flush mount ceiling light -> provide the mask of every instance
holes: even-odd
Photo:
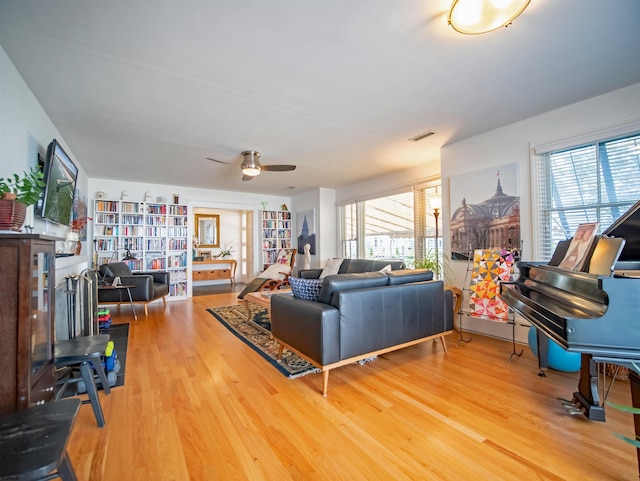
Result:
[[[448,15],[448,23],[457,31],[464,34],[480,34],[489,32],[510,25],[514,19],[520,15],[526,8],[531,0],[454,0]]]

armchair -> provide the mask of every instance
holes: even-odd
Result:
[[[169,292],[170,275],[169,272],[159,271],[133,273],[127,264],[122,262],[114,262],[100,266],[100,279],[108,283],[112,282],[115,277],[120,277],[122,284],[136,286],[131,288],[130,287],[131,299],[134,303],[140,303],[144,304],[145,316],[148,316],[148,304],[157,299],[162,299],[164,305],[166,308],[166,297]],[[128,303],[129,299],[122,298],[119,291],[108,290],[104,290],[98,289],[98,302],[101,304],[115,304]]]

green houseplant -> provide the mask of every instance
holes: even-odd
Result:
[[[0,230],[7,230],[20,231],[25,219],[27,206],[36,204],[45,186],[43,173],[34,167],[27,171],[23,171],[22,175],[17,174],[4,178],[0,178]]]
[[[448,263],[448,257],[443,253],[440,254],[440,263],[436,257],[436,254],[434,250],[428,250],[422,259],[416,259],[414,266],[417,269],[427,269],[431,270],[436,278],[444,280],[447,275]]]

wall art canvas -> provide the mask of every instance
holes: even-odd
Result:
[[[312,255],[316,255],[316,243],[315,220],[315,209],[309,209],[309,210],[298,212],[296,214],[297,251],[299,255],[304,255],[305,252],[304,247],[306,243],[310,245],[309,253]]]
[[[473,267],[470,286],[470,316],[502,322],[509,322],[509,312],[508,307],[499,297],[499,286],[501,281],[511,281],[513,276],[514,257],[512,251],[500,249],[475,249],[473,257]]]
[[[467,260],[472,252],[477,249],[501,248],[510,250],[519,259],[520,243],[520,201],[518,185],[518,165],[514,163],[473,172],[458,176],[452,176],[450,180],[450,203],[451,211],[450,230],[451,260]]]

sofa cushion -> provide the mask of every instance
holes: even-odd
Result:
[[[340,274],[329,276],[323,279],[322,284],[317,300],[328,305],[332,303],[333,294],[340,291],[385,286],[388,284],[388,278],[386,274],[381,272],[369,272],[365,273]]]
[[[431,281],[433,278],[433,272],[427,269],[404,269],[387,272],[386,274],[389,278],[389,285],[396,285],[416,282]]]
[[[319,277],[321,280],[329,275],[333,275],[338,274],[340,268],[344,260],[343,258],[331,258],[327,260],[327,261]]]
[[[314,301],[318,300],[318,293],[322,285],[323,281],[319,279],[306,279],[290,276],[289,278],[289,282],[291,286],[294,297]]]

